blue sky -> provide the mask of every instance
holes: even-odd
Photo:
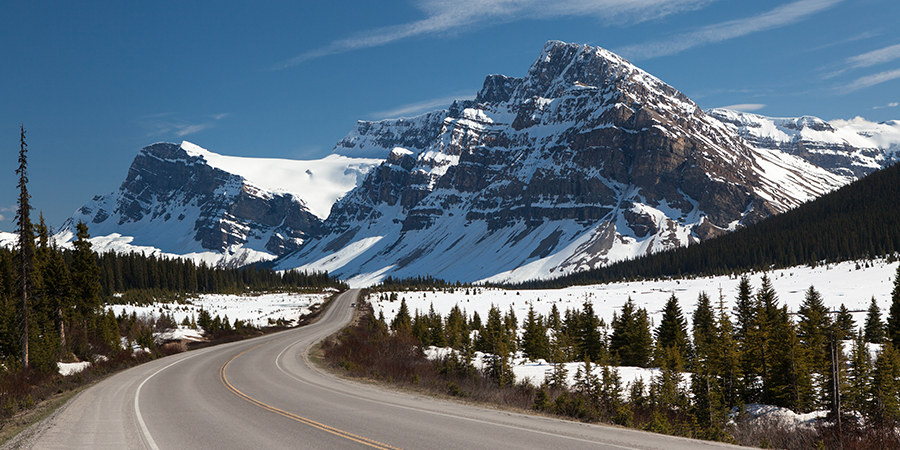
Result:
[[[20,123],[27,127],[31,201],[55,228],[93,196],[117,190],[139,148],[154,142],[187,140],[225,155],[312,159],[323,158],[357,121],[411,115],[446,107],[453,98],[473,98],[488,73],[522,77],[546,41],[553,39],[604,47],[620,54],[688,95],[703,108],[731,106],[769,116],[815,115],[824,119],[862,117],[876,121],[900,118],[900,2],[894,0],[597,0],[527,1],[519,0],[267,2],[203,1],[124,1],[62,2],[6,0],[0,4],[0,151],[0,230],[12,231],[16,192],[15,171]]]

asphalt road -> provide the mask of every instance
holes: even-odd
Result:
[[[175,355],[123,371],[82,392],[46,423],[25,433],[31,437],[19,443],[20,448],[49,449],[266,449],[297,448],[332,449],[476,449],[650,449],[693,450],[738,448],[721,444],[664,436],[612,427],[577,423],[469,406],[340,379],[320,371],[307,360],[306,350],[318,340],[337,331],[350,320],[358,291],[350,291],[340,296],[315,324],[285,332]]]

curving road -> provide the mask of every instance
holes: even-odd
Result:
[[[171,356],[117,374],[79,394],[43,427],[25,433],[32,436],[18,448],[53,449],[254,449],[302,448],[329,449],[446,449],[450,448],[519,449],[679,449],[692,450],[738,448],[728,445],[657,435],[618,428],[577,423],[462,405],[336,378],[321,372],[306,359],[306,350],[314,343],[344,326],[351,318],[358,290],[343,293],[316,324],[284,332]]]

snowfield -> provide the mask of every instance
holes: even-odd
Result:
[[[190,304],[158,303],[146,306],[126,305],[108,305],[107,308],[113,311],[116,315],[136,313],[139,317],[145,315],[153,315],[157,318],[163,314],[172,315],[179,325],[185,318],[196,320],[198,314],[201,309],[208,311],[212,317],[228,318],[229,323],[233,324],[235,320],[241,320],[248,324],[258,327],[268,326],[278,320],[296,323],[297,319],[310,312],[311,307],[322,304],[332,294],[330,292],[316,294],[270,293],[255,295],[237,295],[205,294],[190,300]],[[199,334],[171,331],[169,335],[159,336],[163,339],[199,338]]]

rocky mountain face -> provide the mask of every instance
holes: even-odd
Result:
[[[706,239],[786,210],[850,181],[855,173],[818,167],[814,158],[805,159],[742,137],[737,125],[705,112],[679,91],[604,49],[550,41],[523,78],[489,75],[474,101],[456,101],[449,109],[410,119],[363,122],[335,147],[341,151],[389,154],[388,159],[336,205],[323,225],[323,234],[308,241],[300,250],[277,260],[278,268],[326,269],[362,286],[386,277],[425,275],[464,281],[492,280],[503,281],[555,276]]]
[[[116,193],[96,197],[81,208],[64,225],[60,233],[65,241],[74,234],[74,225],[79,219],[87,224],[93,236],[107,236],[106,240],[97,243],[103,248],[103,242],[125,239],[133,249],[151,248],[178,255],[209,254],[215,264],[238,265],[276,257],[298,249],[306,239],[321,232],[322,220],[311,213],[302,201],[291,194],[268,192],[242,177],[212,166],[189,144],[158,143],[143,148],[133,161],[126,179]]]
[[[850,177],[861,177],[896,161],[897,153],[900,148],[900,122],[894,121],[875,123],[861,119],[825,121],[812,115],[798,118],[771,118],[754,114],[721,109],[710,109],[707,113],[727,126],[755,147],[777,150],[796,156],[838,175]]]

